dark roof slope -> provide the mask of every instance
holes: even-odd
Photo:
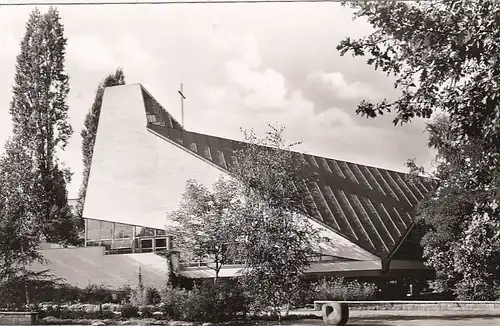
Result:
[[[415,181],[408,180],[403,173],[306,154],[301,154],[308,164],[308,168],[319,175],[318,181],[308,185],[308,196],[316,208],[313,214],[313,218],[368,251],[383,259],[390,258],[400,245],[413,226],[415,205],[436,186],[436,181],[423,178]],[[191,152],[213,163],[224,170],[230,171],[233,163],[233,150],[241,147],[241,142],[184,130],[180,124],[143,88],[143,93],[148,121],[148,129],[176,143]]]

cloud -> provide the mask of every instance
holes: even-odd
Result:
[[[79,69],[90,73],[97,72],[101,72],[111,66],[117,61],[114,54],[102,38],[96,35],[78,35],[68,40],[67,47],[67,56],[71,57],[73,60],[78,62]]]
[[[351,115],[347,114],[345,111],[338,108],[331,108],[318,114],[317,117],[320,122],[326,126],[335,127],[354,124],[353,120]]]
[[[379,100],[384,97],[368,83],[356,81],[350,83],[346,82],[342,73],[338,72],[333,72],[329,73],[323,72],[314,72],[307,77],[307,82],[312,83],[317,88],[319,88],[326,92],[343,99],[368,100]]]
[[[316,103],[318,112],[328,109],[331,106],[339,106],[351,108],[354,107],[363,100],[372,101],[377,101],[383,99],[385,94],[382,90],[378,90],[374,84],[358,81],[346,81],[344,74],[337,71],[332,72],[316,71],[307,76],[304,83],[304,87],[308,97]]]
[[[9,31],[4,31],[6,32],[0,33],[0,42],[2,49],[2,51],[0,51],[0,60],[3,60],[5,58],[9,59],[18,54],[20,46],[20,39],[16,38],[15,34]]]
[[[61,7],[60,12],[68,40],[66,67],[70,77],[69,114],[75,133],[61,159],[67,162],[75,174],[70,189],[70,196],[75,196],[81,181],[80,132],[85,115],[93,102],[97,85],[105,76],[121,65],[129,83],[141,82],[169,112],[180,119],[180,101],[177,93],[180,83],[184,83],[186,128],[224,137],[241,139],[240,128],[256,128],[258,132],[266,131],[266,122],[277,122],[287,127],[286,136],[291,142],[303,140],[302,150],[326,156],[401,169],[406,158],[416,156],[425,160],[430,156],[425,146],[425,135],[420,134],[421,125],[413,124],[404,128],[393,128],[389,117],[367,120],[354,115],[354,110],[361,97],[397,96],[392,87],[391,80],[367,66],[364,59],[339,56],[336,46],[344,36],[358,37],[372,31],[367,23],[351,21],[352,12],[336,3],[310,4],[269,4],[159,6],[105,6]],[[8,111],[14,74],[15,59],[31,7],[7,7],[0,10],[0,109],[0,145],[10,132],[11,126]]]
[[[278,108],[283,107],[285,96],[287,92],[285,85],[285,80],[283,75],[271,69],[263,71],[253,70],[241,61],[232,61],[227,64],[226,69],[229,80],[237,87],[241,89],[240,93],[242,102],[248,107],[256,110],[270,108]]]
[[[386,121],[369,125],[367,121],[355,115],[353,109],[362,99],[377,100],[382,98],[382,94],[370,83],[349,80],[340,72],[326,72],[316,71],[311,73],[298,83],[287,78],[284,73],[245,61],[243,57],[244,51],[234,51],[238,46],[244,49],[244,44],[232,37],[232,42],[225,43],[225,49],[232,49],[233,58],[224,65],[226,79],[217,86],[207,86],[202,93],[207,109],[202,114],[203,124],[193,124],[192,129],[225,137],[241,139],[242,135],[238,133],[240,127],[252,128],[262,135],[267,128],[265,124],[278,122],[286,127],[285,136],[290,142],[305,141],[296,148],[313,154],[399,170],[403,170],[406,159],[414,156],[416,150],[422,151],[422,141],[426,137],[417,129],[408,129],[396,128]],[[262,56],[257,43],[252,45],[253,56],[258,57]],[[326,102],[320,103],[321,98],[327,98]],[[211,127],[217,125],[217,131]],[[341,105],[350,103],[348,107]]]

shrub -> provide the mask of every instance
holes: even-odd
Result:
[[[142,306],[147,304],[147,301],[145,288],[138,287],[138,288],[133,289],[131,290],[129,299],[130,305],[137,307]]]
[[[139,314],[141,318],[153,318],[153,314],[155,311],[155,307],[150,305],[146,305],[148,306],[141,306],[139,309]]]
[[[211,281],[194,286],[190,291],[169,286],[161,291],[163,313],[172,319],[201,322],[221,322],[233,320],[239,316],[246,314],[248,302],[241,289],[235,282],[227,283],[220,282],[214,285]]]
[[[52,299],[57,302],[77,302],[82,300],[83,294],[83,290],[75,286],[67,284],[61,284],[55,288],[54,287]],[[47,301],[51,300],[50,296],[48,298],[44,298],[45,300],[40,301]]]
[[[316,298],[316,287],[317,283],[313,280],[309,279],[303,279],[296,293],[295,292],[290,301],[290,308],[297,307],[304,307],[308,304],[312,303]]]
[[[80,300],[81,302],[92,303],[104,303],[113,301],[113,296],[114,290],[109,289],[102,285],[89,285],[82,290],[82,296]]]
[[[139,312],[138,308],[132,305],[127,303],[122,306],[120,311],[123,318],[130,318],[137,317],[139,316]]]
[[[181,320],[190,321],[195,321],[199,322],[212,321],[209,314],[215,313],[210,305],[211,298],[205,295],[209,293],[203,293],[197,286],[190,291],[188,291],[184,303],[183,308],[183,312],[181,316],[179,316]]]
[[[357,281],[352,281],[346,282],[341,278],[329,279],[331,280],[323,279],[317,283],[315,289],[316,295],[315,300],[373,300],[377,291],[376,285],[367,282],[361,283]]]
[[[214,285],[210,282],[201,287],[202,291],[207,298],[212,298],[214,318],[214,322],[233,320],[239,316],[247,314],[249,305],[250,304],[249,299],[245,294],[242,288],[238,282],[231,281],[223,282],[222,281]]]
[[[185,302],[187,298],[187,290],[180,288],[175,288],[169,285],[160,291],[160,295],[162,304],[162,311],[165,315],[170,317],[174,319],[181,319],[179,318],[183,313],[183,307]]]
[[[152,305],[158,304],[161,303],[161,298],[160,294],[158,290],[154,288],[148,287],[147,289],[146,287],[146,292],[145,296],[146,298],[147,304]]]
[[[50,317],[62,319],[112,319],[117,317],[115,313],[110,309],[104,309],[104,305],[101,312],[99,305],[85,304],[75,304],[73,305],[40,305],[39,318],[42,319],[46,317]]]
[[[116,303],[123,303],[129,300],[131,293],[132,290],[130,286],[128,285],[124,285],[124,286],[116,290],[115,293]]]
[[[45,309],[42,308],[39,313],[39,318],[51,317],[56,318],[60,318],[61,316],[61,310],[59,305],[49,305],[51,306],[46,306]]]
[[[129,300],[131,305],[138,307],[157,304],[161,302],[161,297],[159,291],[154,288],[148,287],[138,287],[131,290],[130,293]]]

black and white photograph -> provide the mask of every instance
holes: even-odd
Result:
[[[345,326],[499,326],[500,319],[500,2],[489,0],[367,1],[283,0],[0,0],[0,325],[263,326]]]

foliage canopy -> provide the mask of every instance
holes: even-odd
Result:
[[[419,216],[429,230],[422,242],[428,264],[436,269],[441,285],[453,289],[461,299],[494,299],[500,273],[498,266],[499,253],[500,139],[500,99],[497,88],[500,79],[498,55],[500,48],[500,3],[493,1],[441,0],[443,1],[399,2],[392,1],[344,2],[355,10],[355,18],[366,19],[376,30],[368,36],[357,40],[346,38],[337,46],[342,54],[351,53],[355,56],[368,56],[367,63],[395,78],[395,86],[401,90],[401,96],[394,101],[384,100],[379,103],[361,102],[356,113],[373,118],[388,112],[396,113],[394,123],[406,123],[415,118],[435,118],[426,126],[429,133],[429,146],[437,150],[437,170],[433,176],[440,179],[440,186],[432,197],[422,203]],[[407,164],[415,172],[423,172],[411,159]]]

